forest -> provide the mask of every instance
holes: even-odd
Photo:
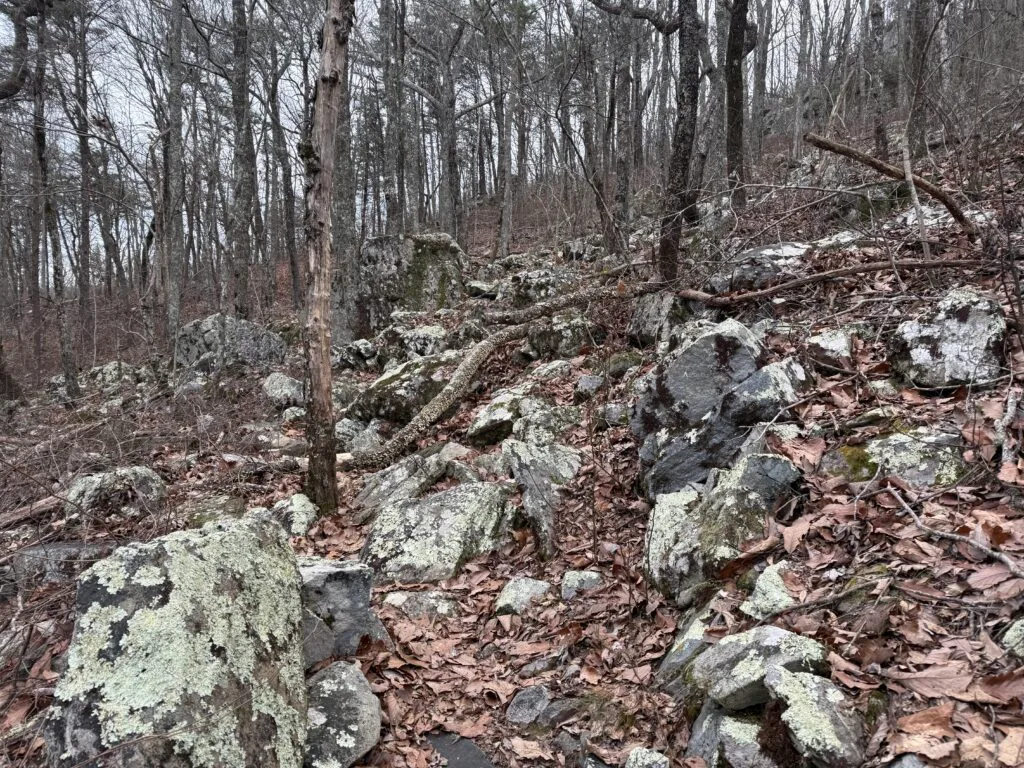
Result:
[[[711,768],[1004,767],[1024,766],[1024,277],[1024,3],[1017,0],[0,0],[0,766],[137,766]]]

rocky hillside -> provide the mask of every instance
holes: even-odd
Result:
[[[643,283],[655,231],[651,222],[634,233],[630,268],[584,239],[490,263],[444,245],[409,272],[381,334],[335,348],[336,439],[347,467],[388,464],[338,472],[342,511],[325,519],[301,493],[305,459],[302,363],[294,327],[265,328],[220,315],[196,320],[178,337],[179,370],[112,362],[86,373],[86,397],[70,404],[58,377],[41,394],[2,406],[0,513],[0,690],[4,757],[11,765],[205,766],[516,766],[750,768],[1024,764],[1024,540],[1020,312],[1014,255],[1020,235],[1004,215],[980,209],[968,213],[986,231],[984,248],[970,245],[944,212],[926,210],[932,246],[925,255],[895,244],[918,221],[906,212],[885,223],[886,242],[851,229],[811,242],[780,242],[711,259],[709,232],[694,233],[685,290]],[[399,451],[400,429],[462,380],[468,354],[518,322],[521,329],[484,358],[456,399]]]

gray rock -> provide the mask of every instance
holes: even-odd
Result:
[[[1001,376],[1003,356],[1002,347],[1007,325],[999,304],[995,299],[967,289],[956,289],[946,294],[933,311],[921,318],[901,323],[890,339],[890,361],[895,369],[917,387],[945,388],[967,384],[978,387]]]
[[[355,381],[341,377],[336,377],[332,382],[331,388],[332,402],[335,411],[340,412],[344,411],[349,405],[356,400],[363,390],[363,385]]]
[[[481,281],[470,281],[466,283],[467,295],[472,298],[495,300],[498,296],[498,284],[495,282]]]
[[[561,596],[564,601],[570,601],[583,591],[595,588],[601,585],[602,581],[601,575],[597,571],[587,570],[578,571],[576,570],[567,570],[563,576],[561,586]]]
[[[967,469],[962,457],[963,443],[958,434],[936,431],[932,428],[923,427],[906,432],[899,432],[873,439],[862,446],[843,446],[828,452],[822,459],[821,467],[827,474],[844,477],[855,482],[870,480],[877,474],[881,476],[896,475],[914,487],[923,488],[953,485],[962,477]]]
[[[668,344],[673,329],[690,319],[691,315],[684,302],[670,290],[656,293],[651,293],[634,300],[633,309],[626,331],[629,342],[641,348]]]
[[[573,372],[572,364],[567,360],[553,360],[539,365],[531,371],[531,377],[543,380],[555,380],[570,377]]]
[[[298,766],[306,736],[306,692],[301,653],[299,577],[293,553],[279,525],[248,518],[237,521],[211,523],[200,530],[175,533],[150,542],[125,546],[81,575],[77,598],[77,618],[65,672],[55,689],[55,701],[44,730],[52,767],[92,764],[102,755],[105,766],[167,765],[182,766],[263,765]],[[216,723],[216,727],[182,727],[182,723]]]
[[[817,768],[859,768],[866,759],[866,747],[863,722],[841,690],[826,678],[777,666],[769,671],[764,682],[772,698],[780,701],[787,707],[781,716],[795,748]]]
[[[463,564],[470,559],[495,549],[503,542],[509,521],[508,490],[499,484],[482,482],[457,487],[417,500],[410,500],[385,507],[377,515],[362,554],[362,559],[374,569],[378,581],[396,580],[404,582],[426,582],[439,581],[456,575]]]
[[[656,751],[644,748],[635,748],[630,753],[625,763],[625,768],[670,768],[670,762],[667,757]]]
[[[581,403],[592,399],[607,383],[604,376],[589,374],[585,374],[579,378],[574,388],[574,402]]]
[[[631,419],[631,428],[647,443],[657,431],[665,429],[678,432],[695,427],[718,407],[724,395],[753,374],[757,369],[762,353],[760,346],[749,330],[732,319],[715,326],[693,326],[693,339],[664,359],[639,385],[640,395]]]
[[[679,631],[674,642],[660,664],[657,674],[659,687],[682,703],[690,690],[684,673],[688,666],[697,656],[711,645],[704,636],[709,627],[712,612],[707,607],[690,613],[687,619],[679,623]]]
[[[792,566],[785,559],[766,567],[762,573],[757,577],[752,594],[740,605],[740,610],[747,615],[759,620],[765,620],[796,605],[797,601],[792,596],[786,588],[782,575]]]
[[[156,512],[162,503],[166,494],[166,484],[153,470],[142,466],[132,466],[86,476],[75,480],[64,494],[66,512],[75,518],[92,517],[108,514],[129,518]]]
[[[555,444],[540,446],[508,438],[502,444],[502,451],[506,456],[513,475],[522,492],[523,512],[537,536],[538,552],[543,559],[551,558],[555,550],[554,514],[562,502],[562,488],[572,481],[583,465],[579,452],[566,446]]]
[[[457,443],[444,443],[431,446],[365,478],[363,488],[352,503],[355,521],[361,524],[375,517],[379,510],[419,496],[448,474],[452,468],[452,463],[468,455],[469,450]]]
[[[284,527],[290,536],[305,536],[320,514],[319,510],[305,494],[298,493],[276,503],[272,509],[272,514]]]
[[[537,685],[520,690],[513,698],[506,711],[506,721],[516,725],[523,726],[532,724],[544,713],[551,701],[551,693],[545,686]]]
[[[515,439],[538,446],[548,445],[554,442],[567,430],[582,423],[582,413],[580,408],[575,406],[552,406],[540,400],[530,398],[519,403],[521,416],[513,425],[512,435]]]
[[[708,700],[693,725],[685,756],[689,758],[702,758],[708,766],[728,765],[732,768],[779,768],[776,762],[764,754],[759,743],[761,725],[756,717],[744,717],[731,715]]]
[[[565,261],[578,261],[591,262],[596,260],[603,255],[604,249],[590,243],[585,238],[576,238],[578,239],[564,242],[562,248],[562,256]]]
[[[497,443],[510,435],[514,424],[521,416],[520,410],[523,401],[528,399],[534,385],[528,382],[512,388],[497,390],[489,402],[481,409],[467,430],[467,440],[475,445],[483,446]]]
[[[301,594],[303,609],[304,635],[310,636],[317,625],[313,617],[320,619],[331,629],[334,641],[329,655],[347,656],[355,654],[364,638],[376,639],[386,636],[379,621],[370,609],[373,573],[369,567],[357,561],[336,561],[317,558],[303,558],[298,562],[302,581]],[[307,648],[305,659],[307,667],[325,658]]]
[[[450,377],[451,371],[462,359],[462,353],[451,350],[438,355],[411,360],[384,374],[368,386],[348,408],[346,415],[350,418],[368,422],[377,417],[404,424],[409,421],[444,388]]]
[[[331,354],[331,368],[347,370],[364,371],[378,367],[377,350],[373,343],[369,339],[361,338],[346,343],[336,347],[332,347]]]
[[[220,494],[190,501],[180,505],[176,511],[176,516],[189,528],[200,528],[208,523],[225,518],[238,518],[246,514],[246,507],[244,499],[226,494]]]
[[[281,420],[283,426],[292,426],[306,417],[307,413],[305,408],[293,406],[286,408],[282,413]]]
[[[1011,653],[1019,657],[1024,658],[1024,618],[1014,621],[1008,628],[1002,638],[1002,645]]]
[[[629,407],[625,404],[621,402],[610,402],[599,405],[595,411],[594,422],[595,429],[600,430],[604,430],[618,427],[627,426],[629,422]]]
[[[764,679],[770,671],[781,668],[789,671],[810,672],[827,672],[827,650],[816,641],[773,626],[761,626],[740,634],[727,636],[697,657],[690,670],[693,684],[713,699],[719,706],[731,711],[738,711],[769,701],[769,692]]]
[[[20,548],[11,555],[11,567],[13,579],[22,591],[30,590],[42,584],[59,584],[73,581],[83,571],[99,560],[107,556],[113,548],[111,544],[78,542],[52,542]]]
[[[436,355],[451,348],[448,332],[442,326],[432,325],[426,325],[410,328],[398,326],[390,326],[382,331],[376,341],[379,362],[387,368],[417,358]]]
[[[765,516],[791,491],[791,487],[801,476],[791,461],[779,456],[766,454],[753,454],[741,458],[734,468],[720,474],[714,489],[699,499],[691,490],[658,496],[648,526],[645,550],[645,565],[653,584],[668,596],[685,604],[693,589],[703,583],[705,569],[712,569],[738,556],[742,542],[762,533]]]
[[[216,314],[187,324],[179,331],[176,344],[176,359],[180,364],[191,365],[208,355],[214,362],[222,356],[226,363],[239,362],[256,367],[266,367],[283,363],[287,346],[279,335],[248,321],[225,315]]]
[[[405,591],[396,591],[385,595],[384,603],[395,608],[409,618],[414,619],[448,619],[453,618],[458,614],[457,602],[445,593],[436,591],[419,592]]]
[[[606,333],[602,327],[575,313],[561,313],[553,316],[550,324],[540,324],[532,327],[528,334],[526,342],[520,352],[530,359],[538,359],[546,357],[571,358],[576,356],[586,347],[600,345],[604,340]]]
[[[787,408],[797,403],[810,386],[810,379],[800,364],[791,358],[762,367],[723,397],[720,416],[737,425],[747,425],[778,420]]]
[[[807,349],[809,357],[815,362],[821,363],[830,368],[850,369],[853,365],[853,335],[848,329],[831,329],[807,338]]]
[[[895,760],[885,764],[881,768],[928,768],[924,762],[918,756],[911,754],[906,754]]]
[[[717,293],[742,290],[752,290],[764,287],[782,278],[795,277],[804,265],[804,258],[811,249],[811,245],[804,243],[785,242],[750,250],[739,254],[728,267],[710,279],[710,287]]]
[[[262,383],[262,389],[264,393],[279,410],[292,406],[298,406],[305,402],[305,390],[302,382],[278,371],[267,376]]]
[[[574,280],[564,272],[548,269],[535,269],[514,274],[500,282],[497,297],[501,301],[511,301],[514,307],[526,307],[549,298],[553,298],[571,287]]]
[[[487,757],[485,753],[470,740],[461,738],[456,734],[439,731],[426,734],[427,740],[438,754],[446,761],[445,765],[449,768],[494,768],[493,764]]]
[[[381,724],[381,708],[358,664],[338,662],[323,670],[310,679],[308,689],[308,732],[304,765],[308,768],[349,768],[374,747],[379,739]]]
[[[527,611],[531,604],[547,595],[551,588],[547,582],[527,577],[514,577],[507,582],[496,599],[495,611],[498,615],[507,614],[521,615]]]

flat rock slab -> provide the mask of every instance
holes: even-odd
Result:
[[[362,554],[362,559],[375,571],[377,581],[395,580],[408,583],[440,581],[455,576],[466,561],[497,548],[503,540],[509,520],[508,489],[499,484],[480,482],[460,486],[417,500],[411,500],[384,508],[377,515]]]
[[[308,705],[309,723],[304,766],[308,768],[349,768],[374,747],[379,739],[381,724],[381,708],[358,664],[338,662],[317,673],[309,682]]]
[[[542,446],[508,438],[502,444],[502,452],[522,492],[523,512],[537,535],[539,555],[545,560],[553,555],[555,546],[554,516],[562,501],[562,488],[573,480],[582,466],[582,460],[579,452],[567,446],[556,444]]]
[[[551,692],[544,686],[539,685],[526,688],[516,693],[506,711],[506,720],[516,725],[523,726],[531,724],[538,720],[548,707],[551,702]]]
[[[564,601],[568,601],[573,599],[583,591],[595,588],[601,585],[602,581],[601,574],[595,571],[587,570],[578,571],[574,570],[568,570],[563,576],[561,587],[561,596]]]
[[[774,669],[782,668],[788,671],[821,672],[826,670],[827,650],[821,645],[813,640],[773,626],[763,626],[742,633],[725,637],[716,645],[703,652],[693,663],[691,674],[694,684],[703,690],[720,706],[727,710],[736,711],[768,702],[769,692],[765,684],[765,676]]]
[[[181,328],[176,341],[176,359],[180,364],[191,365],[206,357],[213,365],[221,355],[226,363],[238,361],[252,366],[266,366],[283,363],[287,347],[281,336],[249,321],[219,314],[215,314],[206,318],[193,321]]]
[[[470,451],[457,443],[446,443],[431,446],[404,458],[396,463],[365,478],[363,488],[354,500],[355,522],[362,523],[374,518],[381,508],[418,497],[440,480],[449,472],[451,462],[464,458]]]
[[[515,577],[507,582],[496,599],[495,611],[497,615],[508,614],[522,615],[536,601],[542,598],[550,592],[551,585],[544,581],[527,577]]]
[[[485,753],[471,741],[454,734],[443,732],[435,732],[427,734],[426,738],[437,753],[447,761],[447,768],[495,768]]]
[[[419,592],[407,591],[398,591],[387,594],[383,601],[386,605],[392,606],[404,615],[412,619],[426,619],[453,618],[458,615],[458,603],[447,593],[436,591]]]

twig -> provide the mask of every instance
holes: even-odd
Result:
[[[1004,564],[1013,576],[1024,579],[1024,569],[1005,553],[995,550],[968,537],[938,530],[926,525],[912,508],[895,488],[889,486],[888,491],[911,517],[919,529],[937,538],[968,545],[982,552],[988,557]]]

